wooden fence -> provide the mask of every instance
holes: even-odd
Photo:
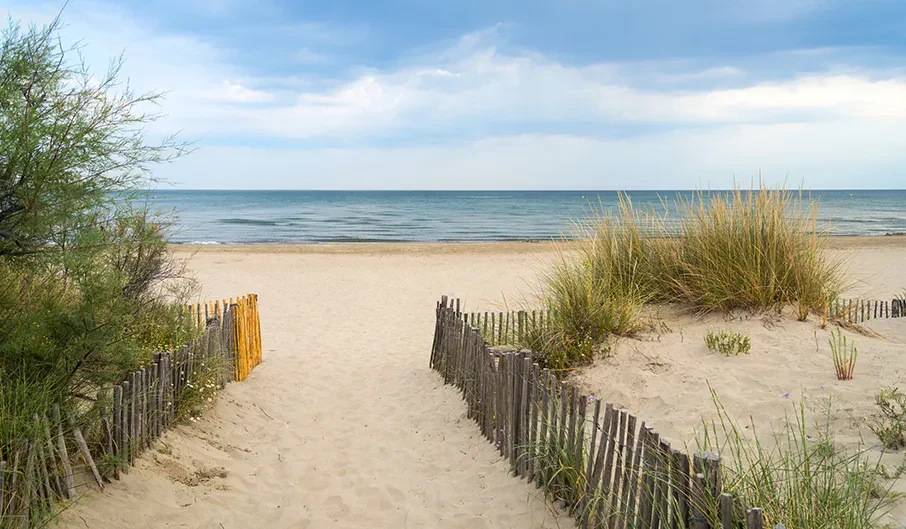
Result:
[[[530,343],[533,333],[544,329],[550,318],[550,311],[534,311],[480,312],[463,313],[466,324],[478,330],[490,346],[509,345]],[[906,317],[906,299],[895,298],[890,301],[857,299],[838,299],[831,304],[828,317],[857,324],[876,319]],[[458,312],[459,308],[454,305],[453,310]],[[453,300],[454,304],[460,300]]]
[[[460,389],[467,404],[467,415],[477,423],[482,433],[508,461],[515,475],[541,486],[553,500],[563,501],[582,529],[595,528],[621,529],[730,528],[762,529],[764,523],[761,508],[745,509],[721,488],[721,462],[716,454],[688,454],[674,448],[656,432],[633,415],[588,396],[533,361],[531,351],[503,351],[492,349],[480,328],[472,324],[474,315],[461,313],[459,300],[449,300],[446,296],[437,304],[435,334],[429,363],[448,383]],[[520,317],[516,316],[516,329],[508,331],[505,323],[500,337],[518,333]],[[494,320],[499,330],[500,319]]]
[[[906,317],[906,300],[899,298],[895,298],[890,301],[878,300],[850,299],[838,299],[831,305],[830,316],[853,323],[862,323],[866,321],[882,318],[895,318]]]
[[[89,414],[77,418],[71,412],[62,417],[60,406],[54,405],[49,417],[33,416],[35,437],[0,446],[0,506],[0,528],[23,529],[47,522],[60,501],[72,500],[78,496],[77,489],[95,485],[102,490],[110,477],[118,479],[120,470],[126,472],[135,459],[180,418],[179,411],[189,398],[189,393],[205,392],[209,394],[231,380],[243,380],[261,360],[260,324],[255,294],[236,299],[189,305],[189,315],[198,328],[197,338],[176,350],[153,354],[153,362],[129,374],[122,384],[98,392],[98,403]]]
[[[233,347],[224,364],[232,374],[234,380],[239,381],[245,380],[253,368],[262,361],[262,350],[260,336],[260,319],[258,311],[258,294],[250,294],[234,300],[230,297],[229,302],[225,298],[222,302],[223,309],[229,313],[229,323],[225,313],[221,313],[221,300],[211,301],[195,305],[189,305],[188,309],[193,319],[199,327],[212,318],[222,321],[225,328],[228,323]]]

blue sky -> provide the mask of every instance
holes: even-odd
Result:
[[[89,63],[103,69],[109,58],[124,52],[129,83],[138,91],[166,90],[165,117],[148,129],[151,136],[180,131],[180,138],[197,143],[196,153],[156,170],[157,175],[182,188],[397,189],[649,189],[721,187],[756,176],[813,188],[906,188],[906,3],[902,0],[823,1],[819,0],[647,0],[475,1],[343,1],[319,2],[204,0],[115,2],[71,0],[63,12],[65,40],[82,42]],[[63,3],[14,0],[8,16],[41,24],[53,18]]]

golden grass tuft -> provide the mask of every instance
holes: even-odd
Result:
[[[578,253],[563,253],[546,278],[545,299],[552,313],[550,337],[544,343],[574,348],[561,360],[568,365],[583,360],[592,348],[587,343],[600,343],[608,334],[625,335],[640,330],[640,311],[646,303],[680,303],[698,312],[744,310],[775,310],[792,305],[803,322],[812,313],[826,315],[830,304],[847,286],[842,262],[831,260],[824,251],[825,233],[817,225],[817,204],[784,187],[763,187],[745,190],[739,187],[729,192],[698,191],[691,197],[677,196],[672,213],[666,200],[660,209],[638,210],[625,193],[620,196],[617,216],[598,208],[587,222],[575,224],[572,238],[580,240]]]

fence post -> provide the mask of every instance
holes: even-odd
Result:
[[[732,529],[732,522],[733,500],[732,496],[727,493],[723,493],[720,495],[719,506],[721,525],[721,529]]]
[[[55,404],[52,408],[52,413],[53,419],[57,426],[57,446],[59,454],[64,470],[64,482],[66,490],[67,499],[74,499],[76,494],[75,486],[73,476],[73,472],[70,463],[66,446],[62,425],[62,421],[60,413],[59,405]]]
[[[761,508],[752,508],[747,511],[746,516],[746,529],[763,529],[763,516]]]
[[[706,486],[704,474],[696,473],[693,479],[692,502],[692,525],[692,529],[709,529],[709,524],[705,516],[704,508],[706,507]]]
[[[68,414],[68,420],[74,436],[77,445],[82,455],[88,464],[93,474],[93,475],[101,490],[104,490],[104,484],[93,459],[79,427],[76,423],[75,418],[70,411]]]

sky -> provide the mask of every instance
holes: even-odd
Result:
[[[102,73],[112,57],[124,54],[123,73],[133,90],[167,92],[158,109],[165,116],[146,130],[150,140],[174,132],[197,147],[192,154],[155,169],[155,175],[179,189],[653,189],[724,188],[756,178],[810,188],[906,188],[906,0],[597,0],[358,0],[306,1],[260,0],[68,1],[15,0],[0,12],[24,23],[45,24],[62,10],[64,42],[81,44],[90,67]]]

